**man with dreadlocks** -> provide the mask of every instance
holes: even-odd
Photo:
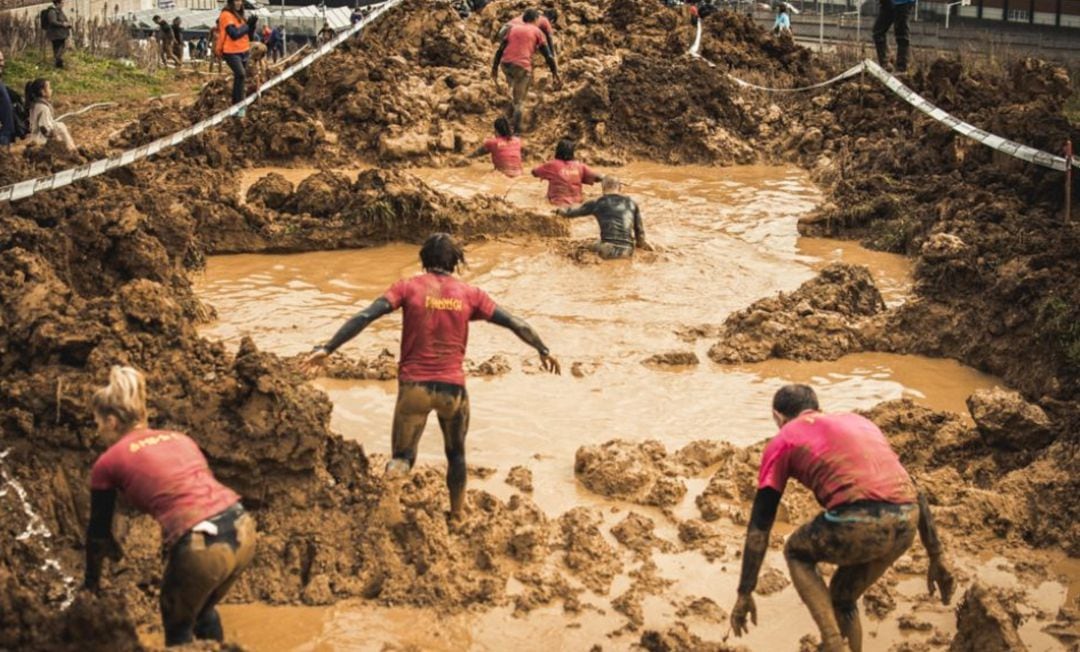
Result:
[[[399,371],[399,386],[392,431],[392,458],[387,465],[387,476],[392,478],[406,475],[415,463],[419,441],[431,411],[436,412],[443,435],[448,464],[447,477],[452,519],[459,520],[463,514],[466,479],[465,442],[469,421],[470,409],[463,368],[470,321],[482,319],[511,330],[523,341],[538,350],[543,370],[557,374],[561,372],[558,362],[531,327],[499,306],[482,290],[459,280],[452,275],[465,261],[464,251],[449,234],[439,233],[428,237],[419,251],[424,273],[395,283],[378,299],[346,322],[327,344],[317,346],[304,363],[305,371],[311,372],[319,368],[329,355],[357,335],[372,322],[400,307],[404,313]]]

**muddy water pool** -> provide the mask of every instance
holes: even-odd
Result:
[[[678,334],[689,328],[720,324],[728,314],[766,296],[795,289],[827,263],[837,260],[868,265],[888,303],[902,302],[910,286],[910,264],[902,257],[865,250],[854,243],[798,237],[794,223],[821,200],[803,172],[793,168],[759,167],[721,169],[634,164],[614,171],[641,206],[648,238],[659,250],[655,255],[602,264],[577,264],[544,241],[492,241],[469,247],[465,279],[486,289],[499,304],[530,322],[564,365],[561,378],[537,373],[535,355],[507,331],[482,323],[471,329],[469,358],[477,362],[502,354],[512,369],[501,377],[469,379],[472,413],[468,451],[470,463],[499,470],[493,477],[469,484],[507,499],[514,491],[502,482],[509,467],[523,464],[534,473],[534,501],[552,517],[580,504],[604,507],[609,526],[623,519],[629,506],[594,496],[574,482],[572,461],[577,447],[616,438],[660,440],[672,451],[695,439],[716,438],[746,446],[774,433],[768,406],[773,391],[788,381],[815,385],[827,410],[866,408],[886,399],[908,397],[933,408],[965,412],[964,399],[973,391],[999,381],[952,361],[884,354],[860,354],[825,363],[770,362],[725,368],[708,360],[709,337],[689,342]],[[345,604],[328,609],[235,605],[224,614],[230,636],[257,650],[380,650],[388,643],[403,649],[587,649],[594,643],[623,650],[640,635],[607,636],[626,622],[607,603],[630,583],[624,575],[608,595],[594,600],[604,613],[588,610],[570,617],[559,607],[539,609],[520,619],[505,608],[444,618],[426,610]],[[261,348],[291,356],[328,339],[342,322],[401,277],[419,271],[416,246],[390,245],[373,249],[288,255],[243,255],[212,258],[196,285],[200,296],[218,310],[220,320],[204,329],[204,335],[232,343],[249,334]],[[729,610],[737,581],[738,563],[709,564],[697,552],[653,555],[662,576],[676,581],[670,589],[645,601],[646,627],[664,627],[674,622],[676,596],[709,596]],[[373,453],[387,455],[395,382],[317,380],[334,402],[333,428]],[[509,179],[476,167],[413,171],[439,190],[464,195],[493,193],[532,210],[544,210],[543,185],[530,178]],[[791,587],[757,602],[765,624],[742,641],[755,649],[796,649],[798,637],[815,629]],[[386,349],[397,352],[400,314],[381,319],[341,350],[348,355],[371,357]],[[897,622],[902,606],[883,621],[866,620],[867,650],[884,649],[906,637]],[[650,354],[693,350],[702,362],[692,367],[656,369],[641,364]],[[442,438],[432,418],[421,445],[420,463],[442,464]],[[951,609],[918,605],[919,616],[947,634],[956,628]],[[675,511],[684,519],[697,515],[692,499],[705,487],[706,477],[690,481],[687,501]],[[727,625],[684,619],[702,638],[720,640]],[[1061,649],[1056,640],[1029,626],[1023,633],[1034,649]],[[572,238],[595,238],[596,227],[591,217],[573,220]],[[658,521],[658,535],[675,541],[675,529],[657,512],[634,506]],[[1064,584],[1037,589],[1047,603],[1065,601]],[[914,578],[898,585],[914,598],[922,581]],[[732,551],[741,546],[742,529],[729,525]],[[291,170],[287,176],[296,182],[313,171]],[[765,564],[782,567],[782,557],[774,551]],[[986,561],[962,560],[973,573]],[[1002,571],[1000,582],[1016,580]]]

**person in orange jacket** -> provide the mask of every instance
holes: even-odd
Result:
[[[235,104],[243,100],[244,96],[246,77],[245,69],[250,48],[250,36],[256,33],[257,16],[244,17],[244,0],[227,0],[226,6],[219,16],[217,23],[217,38],[215,44],[215,54],[222,57],[233,73],[232,103]],[[242,109],[237,117],[243,117],[244,113]]]

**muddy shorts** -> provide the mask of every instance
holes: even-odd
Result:
[[[532,71],[513,64],[508,64],[504,63],[501,67],[511,91],[512,102],[516,110],[523,106],[532,81]]]
[[[604,259],[615,259],[632,257],[634,252],[634,246],[603,241],[593,244],[590,248]]]
[[[418,445],[430,412],[435,411],[444,436],[444,444],[447,451],[464,451],[464,444],[469,424],[470,408],[468,393],[463,386],[439,382],[400,382],[394,417],[392,436],[393,458],[408,460],[410,466],[414,463]]]
[[[860,501],[822,512],[815,519],[801,527],[790,536],[785,547],[786,556],[804,562],[827,562],[842,566],[851,566],[889,559],[889,564],[904,553],[911,545],[917,532],[919,511],[917,504],[898,504],[870,501]]]
[[[177,541],[169,551],[162,587],[160,602],[167,646],[190,642],[193,638],[222,640],[222,632],[215,606],[225,595],[244,569],[251,563],[255,553],[256,531],[254,518],[246,513],[239,502],[221,513],[197,525]]]

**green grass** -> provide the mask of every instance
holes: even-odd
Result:
[[[7,60],[4,78],[7,84],[21,93],[26,83],[35,78],[44,78],[50,81],[53,89],[54,97],[64,102],[89,103],[107,101],[120,102],[139,100],[172,91],[175,84],[175,71],[160,69],[152,73],[135,66],[127,66],[120,60],[95,56],[84,52],[70,51],[65,58],[66,68],[61,70],[52,66],[51,52],[43,56],[40,50],[24,52]]]
[[[1063,110],[1064,115],[1074,124],[1080,124],[1080,88],[1075,88],[1072,95],[1067,102]]]

